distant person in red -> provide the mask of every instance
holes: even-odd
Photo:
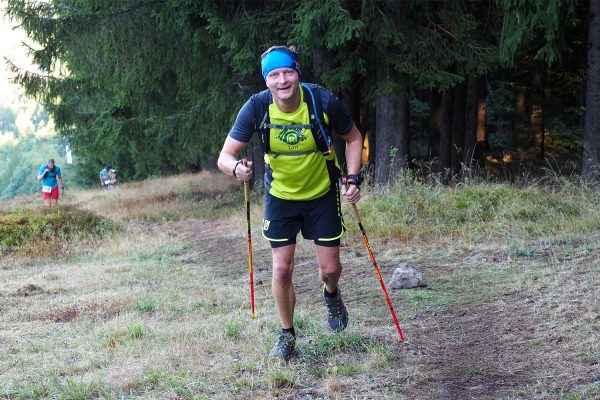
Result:
[[[54,159],[49,159],[47,163],[41,166],[39,172],[37,179],[42,186],[43,198],[48,206],[57,205],[59,196],[59,187],[58,182],[60,182],[61,195],[64,195],[64,183],[61,175],[61,171],[59,166],[55,164]]]

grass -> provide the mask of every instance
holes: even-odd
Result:
[[[297,353],[290,364],[270,363],[266,356],[275,338],[278,324],[270,289],[270,251],[260,235],[261,204],[257,195],[252,212],[255,268],[257,319],[250,319],[245,242],[245,217],[238,187],[225,178],[202,174],[170,178],[158,185],[154,181],[124,185],[112,191],[73,192],[69,201],[74,209],[105,210],[111,203],[110,223],[120,228],[98,242],[73,241],[60,258],[22,255],[0,259],[0,398],[14,399],[169,398],[173,399],[290,398],[390,398],[398,399],[471,398],[585,399],[599,396],[598,369],[600,354],[598,331],[600,240],[599,192],[567,185],[563,188],[536,186],[530,188],[485,184],[449,188],[406,180],[379,192],[368,192],[360,206],[366,230],[386,281],[391,276],[395,262],[408,261],[422,268],[430,285],[426,288],[389,292],[408,341],[401,346],[379,286],[348,209],[344,209],[350,232],[343,240],[342,261],[345,269],[341,283],[351,319],[347,331],[332,334],[326,328],[312,246],[300,241],[295,276],[298,303],[296,307]],[[4,216],[17,206],[30,207],[17,201],[7,206]],[[206,210],[195,209],[210,204]]]
[[[519,241],[596,231],[600,230],[600,201],[597,190],[573,185],[559,188],[532,184],[526,187],[511,186],[504,184],[482,184],[467,186],[446,187],[441,185],[428,185],[407,177],[399,180],[397,184],[376,193],[367,193],[365,202],[361,204],[361,211],[368,233],[383,237],[399,239],[403,241],[460,242],[474,242],[478,244],[487,242],[507,244]]]
[[[102,213],[119,222],[159,222],[184,220],[194,218],[206,218],[213,219],[225,216],[233,208],[239,207],[243,200],[240,193],[238,184],[233,180],[223,175],[215,175],[207,173],[186,174],[170,177],[153,179],[140,182],[125,183],[110,191],[102,189],[79,191],[73,191],[66,200],[70,203],[92,211],[103,210]]]
[[[93,213],[70,206],[60,206],[53,208],[28,208],[16,207],[8,212],[0,212],[0,255],[11,253],[22,253],[32,256],[45,256],[59,254],[65,250],[65,242],[77,240],[87,241],[95,239],[100,239],[117,231],[118,227],[108,219],[98,216]]]

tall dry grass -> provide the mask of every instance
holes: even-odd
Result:
[[[185,174],[142,181],[122,184],[117,186],[112,190],[101,189],[89,190],[75,190],[64,200],[79,207],[89,209],[101,215],[120,221],[152,221],[156,222],[178,220],[190,218],[215,218],[224,214],[228,208],[239,201],[239,184],[234,180],[222,174],[203,172],[196,174]]]

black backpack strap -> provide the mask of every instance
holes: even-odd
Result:
[[[323,101],[320,88],[318,85],[301,84],[302,89],[304,92],[304,98],[308,105],[309,109],[310,122],[312,126],[312,133],[318,148],[325,157],[333,152],[333,145],[329,128],[325,123],[323,109]]]
[[[250,97],[253,103],[255,122],[256,120],[255,130],[259,135],[262,149],[265,154],[270,153],[270,142],[269,137],[270,131],[268,127],[270,120],[268,110],[270,104],[272,100],[271,94],[269,90],[264,90]]]

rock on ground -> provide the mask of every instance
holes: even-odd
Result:
[[[421,271],[415,266],[411,264],[407,263],[401,263],[396,265],[396,268],[391,279],[387,285],[391,289],[401,289],[417,287],[423,287],[427,286],[427,282]]]

